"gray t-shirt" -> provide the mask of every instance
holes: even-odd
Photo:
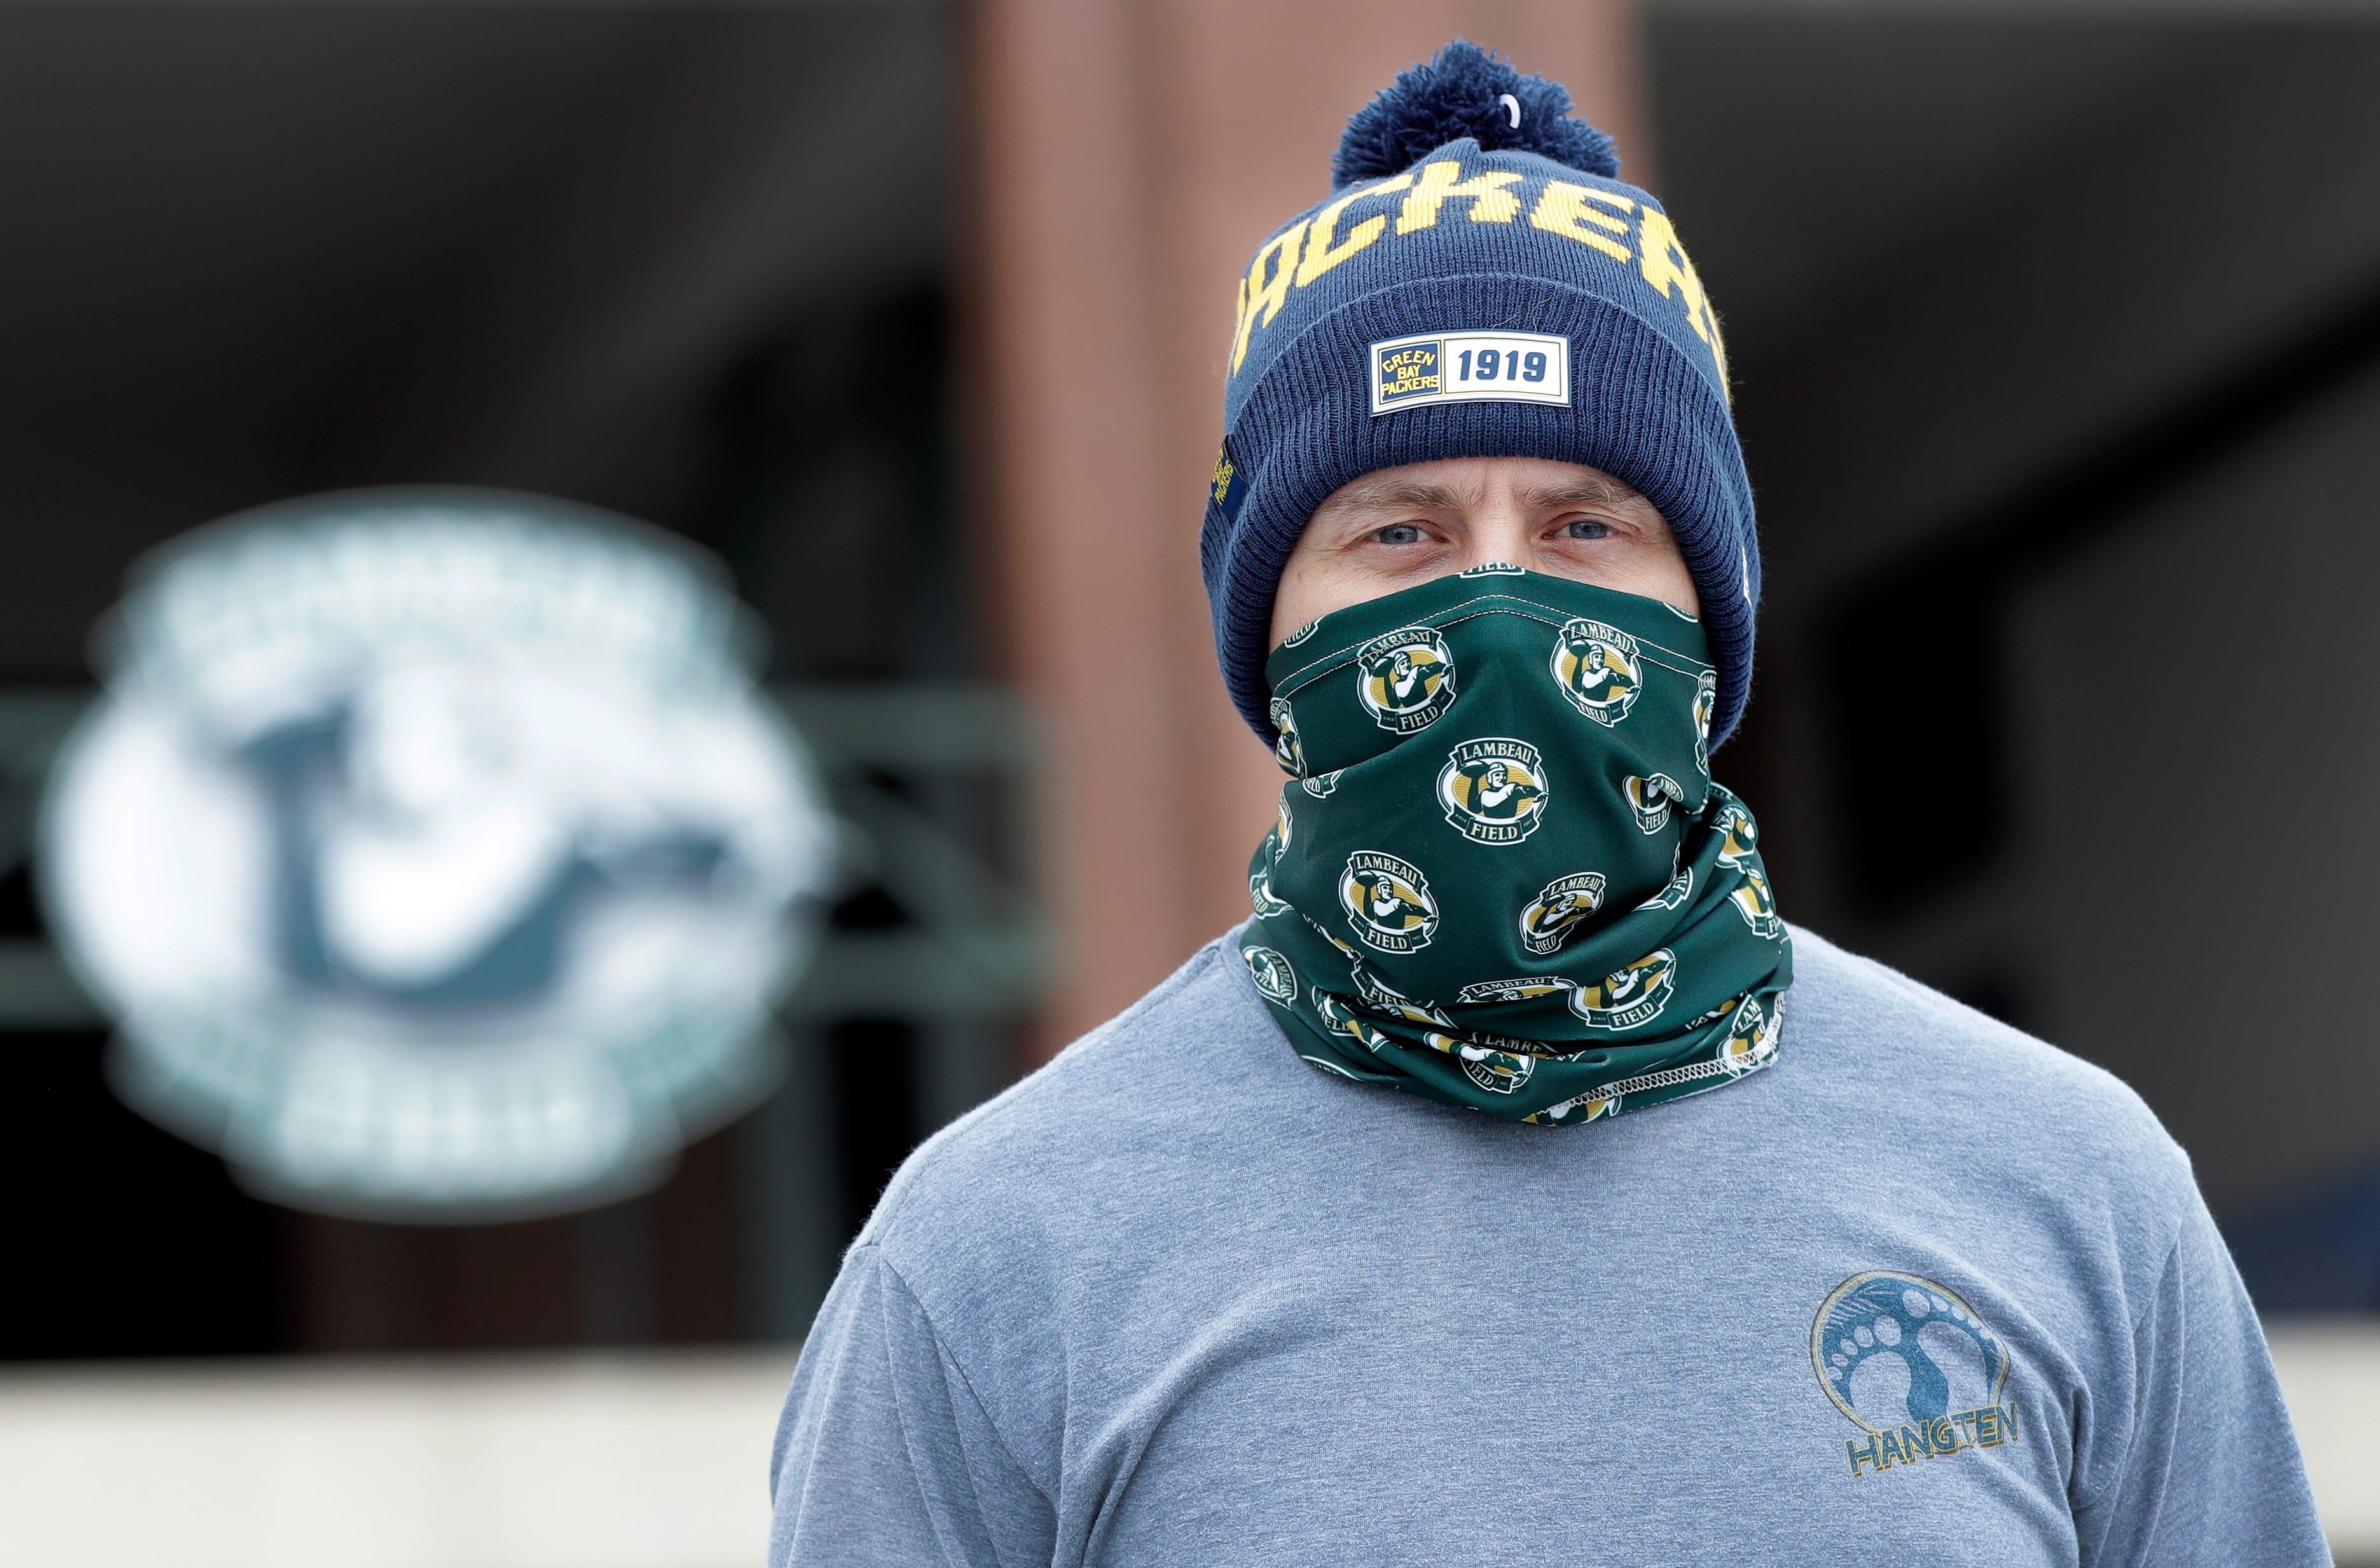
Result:
[[[1209,947],[1137,1005],[918,1150],[851,1250],[808,1342],[775,1445],[772,1564],[1356,1565],[1978,1564],[2322,1565],[2329,1560],[2258,1325],[2181,1153],[2134,1094],[2108,1075],[1800,931],[1777,1065],[1708,1094],[1573,1129],[1521,1126],[1320,1075],[1293,1055],[1229,940]]]

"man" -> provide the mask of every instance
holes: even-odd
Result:
[[[1201,548],[1227,686],[1293,777],[1250,873],[1257,913],[1128,1011],[916,1153],[856,1244],[806,1347],[774,1456],[777,1564],[2323,1563],[2328,1561],[2258,1327],[2180,1152],[2120,1083],[1777,918],[1750,811],[1708,777],[1748,691],[1759,561],[1715,317],[1666,217],[1552,86],[1453,45],[1351,121],[1330,198],[1269,240],[1242,286],[1220,459]],[[1524,782],[1525,811],[1487,797]]]

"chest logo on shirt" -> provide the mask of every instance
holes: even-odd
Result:
[[[2016,1401],[2005,1397],[2010,1365],[2006,1345],[1959,1296],[1935,1281],[1898,1271],[1872,1271],[1853,1275],[1838,1285],[1820,1307],[1811,1329],[1811,1356],[1819,1384],[1832,1403],[1864,1435],[1844,1441],[1853,1477],[2018,1441],[2021,1433]]]

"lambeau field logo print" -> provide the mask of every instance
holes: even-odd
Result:
[[[1643,689],[1641,653],[1634,638],[1608,624],[1585,619],[1572,619],[1564,625],[1553,646],[1550,662],[1551,674],[1566,698],[1587,718],[1608,726],[1617,725],[1626,717]]]
[[[1683,790],[1665,774],[1656,773],[1649,776],[1631,776],[1623,781],[1623,792],[1641,831],[1648,835],[1658,833],[1670,821],[1673,805],[1683,801]]]
[[[1739,1078],[1767,1065],[1774,1057],[1780,1018],[1777,1004],[1767,1008],[1755,997],[1746,995],[1737,1007],[1730,1022],[1730,1032],[1720,1048],[1717,1062],[1730,1078]]]
[[[1276,760],[1284,770],[1300,778],[1306,777],[1307,769],[1293,707],[1286,698],[1274,698],[1269,705],[1269,715],[1278,733],[1275,750]]]
[[[1242,950],[1258,992],[1269,1002],[1283,1007],[1291,1006],[1296,996],[1297,980],[1288,958],[1269,947],[1252,946]]]
[[[1550,791],[1540,754],[1532,744],[1510,738],[1488,738],[1463,742],[1451,751],[1437,782],[1437,795],[1450,824],[1476,843],[1495,845],[1515,843],[1528,837],[1541,822]]]
[[[1358,692],[1364,707],[1380,728],[1400,734],[1415,733],[1434,722],[1451,707],[1456,696],[1456,672],[1451,654],[1441,635],[1433,628],[1415,626],[1396,631],[1365,645],[1357,653]]]
[[[1249,895],[1253,912],[1259,916],[1275,916],[1292,912],[1292,906],[1274,893],[1271,887],[1269,868],[1260,865],[1252,870],[1249,876]]]
[[[1394,1043],[1385,1033],[1354,1011],[1345,999],[1317,986],[1311,992],[1312,1001],[1326,1028],[1376,1053]]]
[[[1455,1054],[1467,1079],[1485,1092],[1500,1094],[1512,1094],[1527,1084],[1534,1073],[1537,1058],[1534,1054],[1506,1051],[1471,1042],[1453,1041]]]
[[[1353,967],[1353,979],[1365,1004],[1375,1011],[1414,1024],[1446,1029],[1454,1027],[1451,1021],[1436,1005],[1409,998],[1375,976],[1359,961]]]
[[[1742,884],[1729,894],[1730,902],[1752,931],[1772,941],[1782,935],[1783,924],[1763,871],[1756,866],[1741,867]]]
[[[1715,671],[1704,670],[1699,674],[1694,706],[1694,717],[1696,730],[1695,758],[1697,766],[1706,778],[1709,775],[1708,741],[1716,712],[1717,695],[1717,679]]]
[[[1249,873],[1249,894],[1253,912],[1259,916],[1272,916],[1290,912],[1292,906],[1274,893],[1271,887],[1271,872],[1278,866],[1288,849],[1293,833],[1293,820],[1290,813],[1287,797],[1288,786],[1284,786],[1275,826],[1269,833],[1260,849],[1260,853]]]
[[[1742,883],[1728,895],[1730,905],[1756,935],[1774,941],[1784,932],[1757,849],[1758,828],[1746,808],[1730,797],[1724,799],[1713,824],[1720,841],[1718,866],[1736,873]]]
[[[1661,1013],[1675,992],[1677,960],[1670,948],[1658,949],[1594,984],[1578,987],[1569,998],[1572,1010],[1589,1028],[1617,1031],[1631,1029],[1652,1020]]]
[[[1560,877],[1547,886],[1524,909],[1518,922],[1523,947],[1533,955],[1545,956],[1556,952],[1579,925],[1601,907],[1606,879],[1601,873],[1585,872]]]
[[[1341,903],[1359,941],[1385,953],[1406,953],[1427,947],[1440,923],[1438,906],[1420,870],[1398,857],[1374,850],[1351,853],[1341,874],[1339,889]]]
[[[1494,1003],[1513,1004],[1565,993],[1572,988],[1572,982],[1552,976],[1524,976],[1473,983],[1463,987],[1457,997],[1458,1003],[1467,1005]]]

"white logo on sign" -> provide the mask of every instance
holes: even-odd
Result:
[[[121,652],[105,698],[63,757],[52,786],[41,870],[55,928],[79,971],[122,1024],[116,1080],[145,1113],[223,1152],[253,1186],[303,1207],[393,1217],[489,1218],[564,1210],[644,1188],[664,1176],[676,1146],[752,1104],[778,1074],[768,1014],[807,941],[801,912],[830,870],[832,829],[797,746],[751,687],[738,607],[693,554],[606,514],[493,492],[393,491],[292,502],[194,536],[155,564],[121,609]]]

